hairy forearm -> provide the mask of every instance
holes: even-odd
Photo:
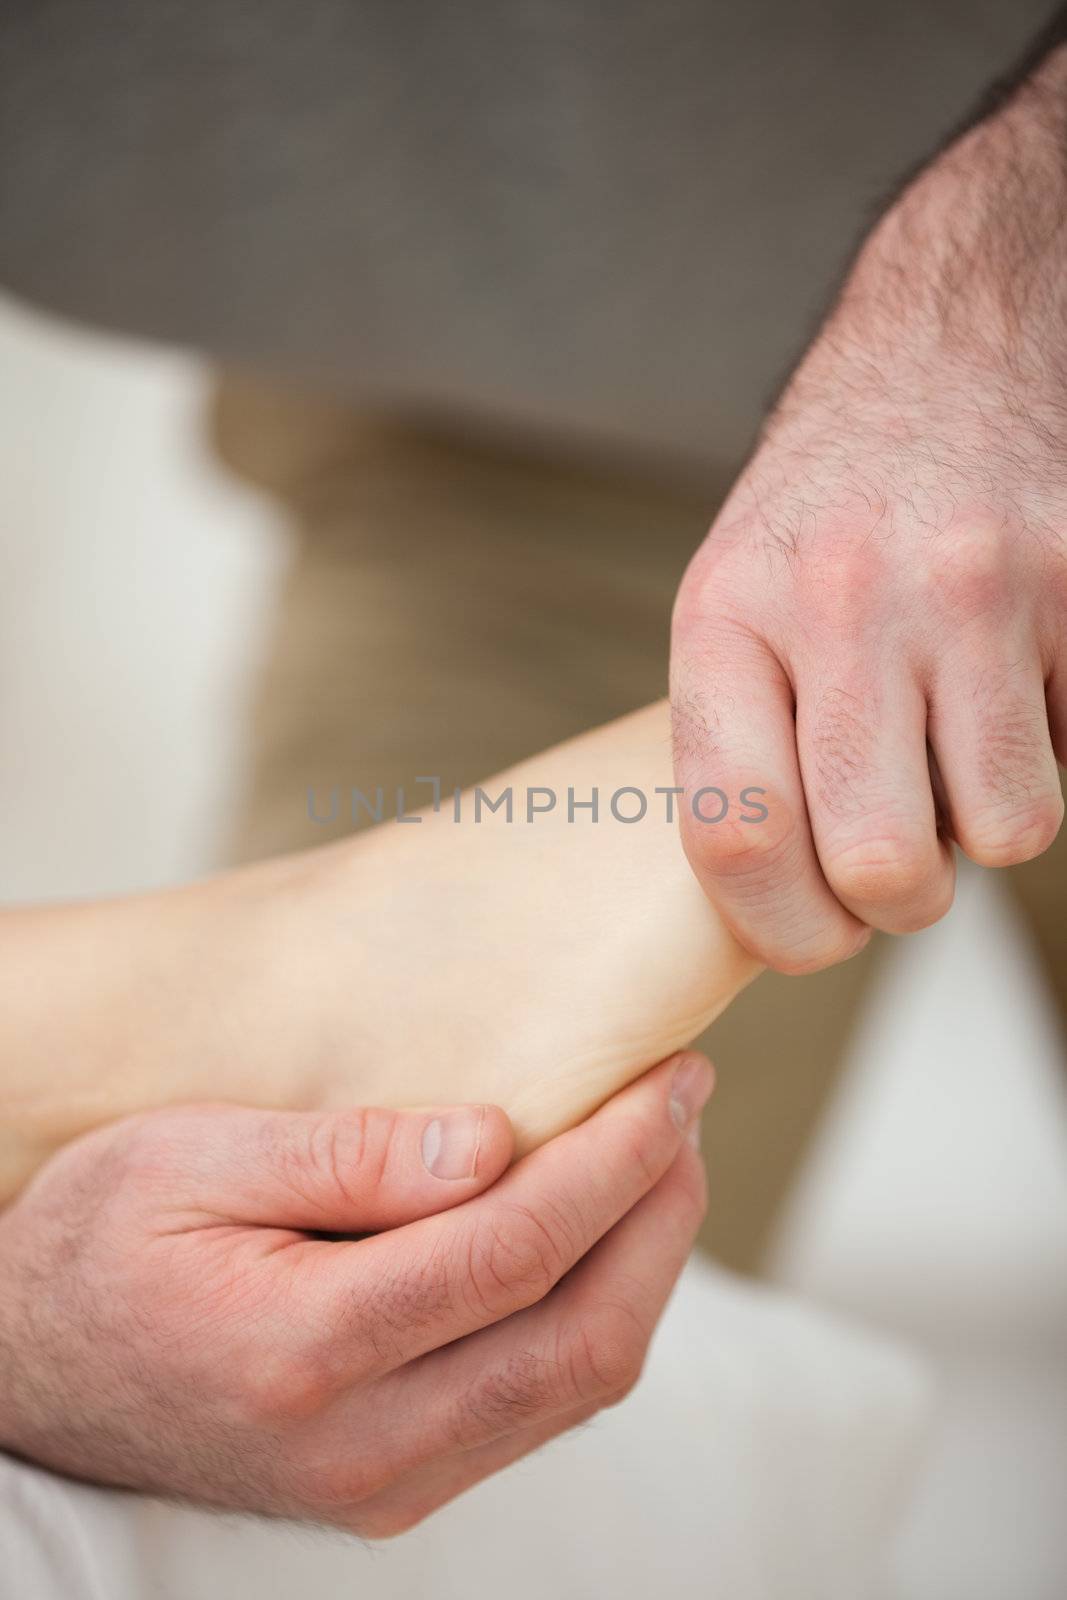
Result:
[[[786,482],[798,502],[832,511],[823,485],[838,469],[854,478],[859,501],[877,510],[902,470],[915,492],[917,516],[939,523],[953,503],[1013,493],[1038,481],[1055,491],[1067,428],[1067,46],[1057,47],[983,119],[972,125],[912,180],[866,238],[829,316],[768,421],[755,469],[761,500]]]
[[[984,866],[1007,866],[1030,860],[1050,845],[1064,815],[1056,758],[1067,759],[1067,675],[1063,658],[1067,584],[1067,14],[1064,10],[1018,70],[999,83],[952,141],[906,184],[867,235],[828,314],[766,423],[763,435],[684,580],[674,614],[671,673],[682,781],[712,769],[734,781],[764,771],[773,804],[800,818],[784,851],[737,883],[719,839],[689,830],[687,848],[707,888],[747,947],[786,970],[831,963],[862,925],[900,934],[930,925],[951,905],[955,867],[948,837]]]
[[[972,365],[1010,357],[1024,378],[1030,366],[1063,361],[1067,328],[1067,47],[1061,44],[991,114],[966,131],[915,178],[870,235],[843,290],[837,321],[849,329],[862,327],[880,355],[891,359],[900,326],[905,323],[942,355]]]

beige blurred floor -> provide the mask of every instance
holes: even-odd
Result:
[[[1059,1600],[1067,1587],[1067,1555],[1061,1509],[1067,1495],[1067,1132],[1060,1046],[1027,950],[992,879],[973,879],[946,924],[895,951],[879,995],[852,1053],[844,1090],[783,1225],[773,1267],[779,1280],[901,1332],[928,1354],[941,1376],[941,1421],[928,1473],[898,1548],[895,1594],[913,1600]],[[4,310],[0,323],[0,888],[5,899],[111,891],[180,878],[212,864],[229,830],[242,776],[242,715],[284,559],[284,542],[264,505],[222,480],[198,447],[198,416],[206,378],[196,363],[69,334]]]

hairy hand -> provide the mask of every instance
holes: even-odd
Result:
[[[784,394],[751,461],[685,576],[675,611],[671,676],[677,780],[689,793],[713,785],[728,796],[758,788],[760,805],[703,824],[682,805],[684,842],[699,878],[742,942],[781,970],[805,972],[847,957],[865,942],[871,928],[903,933],[936,921],[951,903],[954,875],[950,839],[981,864],[997,866],[1028,860],[1051,844],[1064,813],[1055,758],[1067,755],[1067,74],[1060,50],[1000,113],[962,138],[912,185],[868,240],[833,313]]]
[[[637,1378],[651,1333],[696,1234],[705,1201],[702,1163],[685,1136],[711,1089],[711,1071],[704,1059],[687,1053],[655,1068],[589,1119],[505,1172],[513,1144],[507,1119],[492,1106],[421,1112],[282,1113],[209,1106],[150,1113],[87,1135],[53,1158],[0,1221],[0,1446],[75,1476],[221,1506],[331,1522],[373,1537],[399,1532],[472,1484],[621,1397]],[[322,1238],[389,1228],[364,1239]]]

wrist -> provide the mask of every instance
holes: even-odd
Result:
[[[1059,357],[1067,332],[1067,46],[1054,51],[997,112],[962,135],[918,175],[873,230],[860,253],[832,319],[845,336],[862,328],[865,343],[890,360],[901,351],[900,329],[908,331],[903,347],[909,357],[916,351],[968,371],[1010,363],[1023,381],[1047,374],[1050,357]]]
[[[996,114],[966,133],[916,178],[868,236],[833,310],[793,377],[769,422],[764,438],[777,450],[807,460],[813,449],[859,459],[872,445],[883,464],[898,447],[923,451],[936,479],[934,453],[949,460],[963,447],[987,465],[990,481],[1042,479],[1067,437],[1067,47],[1056,51]]]

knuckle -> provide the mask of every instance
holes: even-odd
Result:
[[[328,1400],[329,1386],[320,1362],[279,1355],[262,1359],[245,1370],[240,1382],[240,1408],[243,1414],[256,1424],[305,1421],[319,1413]]]
[[[849,960],[860,953],[870,943],[871,929],[864,925],[855,925],[843,915],[840,929],[829,925],[821,929],[815,937],[805,941],[803,947],[788,950],[772,958],[769,964],[785,976],[808,976]]]
[[[803,563],[798,570],[799,586],[806,606],[815,615],[830,621],[837,631],[843,612],[855,619],[857,611],[884,591],[885,566],[874,547],[864,539],[854,519],[840,516],[829,516],[820,520],[821,557]]]
[[[573,1397],[579,1403],[605,1403],[621,1400],[634,1388],[642,1373],[650,1335],[635,1311],[623,1302],[602,1304],[584,1315],[571,1336],[566,1362]]]
[[[661,1121],[657,1122],[656,1131],[650,1134],[648,1122],[638,1115],[629,1113],[618,1118],[618,1125],[613,1131],[613,1138],[617,1143],[615,1159],[619,1170],[639,1173],[648,1190],[664,1175],[667,1152],[673,1150],[673,1142],[668,1144],[663,1135],[668,1133],[668,1126]]]
[[[969,818],[960,841],[968,856],[983,865],[993,867],[1017,864],[1042,854],[1054,842],[1063,820],[1064,808],[1062,796],[1051,795],[1047,798],[1021,805],[1005,805],[989,807]]]
[[[679,642],[694,637],[707,618],[711,603],[711,587],[704,574],[704,567],[698,568],[694,562],[684,576],[674,598],[671,614],[671,629],[672,639],[676,646]]]
[[[933,884],[938,863],[932,862],[928,844],[909,840],[903,835],[886,834],[876,837],[866,838],[844,847],[827,861],[827,877],[837,893],[844,898],[867,905],[906,905],[923,897]]]
[[[569,1230],[557,1214],[552,1214],[553,1225],[531,1208],[514,1202],[494,1206],[492,1212],[471,1231],[467,1261],[467,1281],[479,1309],[491,1317],[541,1300],[549,1293],[568,1265]]]
[[[737,592],[737,583],[730,581],[729,569],[732,565],[727,548],[713,537],[708,537],[698,549],[689,564],[675,595],[672,611],[672,629],[676,637],[703,631],[710,617],[732,604]]]
[[[259,1426],[273,1422],[302,1422],[321,1413],[335,1387],[328,1366],[314,1350],[301,1350],[298,1355],[287,1351],[276,1354],[262,1355],[248,1363],[238,1383],[240,1412]]]
[[[350,1203],[357,1199],[352,1179],[358,1173],[362,1182],[366,1182],[368,1161],[379,1168],[369,1174],[372,1183],[381,1179],[388,1153],[388,1141],[370,1138],[372,1114],[362,1107],[340,1114],[332,1112],[309,1115],[305,1120],[286,1122],[281,1136],[283,1144],[277,1154],[285,1181],[308,1202],[318,1199],[331,1208],[335,1202]]]
[[[885,931],[898,935],[916,933],[932,926],[946,916],[952,907],[955,891],[954,876],[941,873],[929,886],[921,897],[909,903],[904,902],[885,916]]]
[[[967,622],[996,613],[1003,607],[1008,587],[1004,579],[1010,556],[999,527],[990,518],[980,517],[968,525],[956,527],[942,534],[930,559],[920,571],[919,584],[941,612],[948,611],[956,622]]]
[[[365,1539],[376,1542],[385,1542],[396,1538],[414,1529],[435,1509],[435,1502],[428,1497],[423,1501],[407,1501],[370,1508],[359,1508],[351,1518],[345,1519],[345,1524],[350,1531]]]
[[[719,823],[701,821],[694,808],[698,789],[688,789],[683,801],[683,835],[687,853],[714,876],[740,885],[761,883],[769,879],[780,881],[782,874],[792,874],[800,870],[801,839],[790,811],[778,801],[773,804],[764,799],[769,814],[759,825],[745,824],[728,816]]]

